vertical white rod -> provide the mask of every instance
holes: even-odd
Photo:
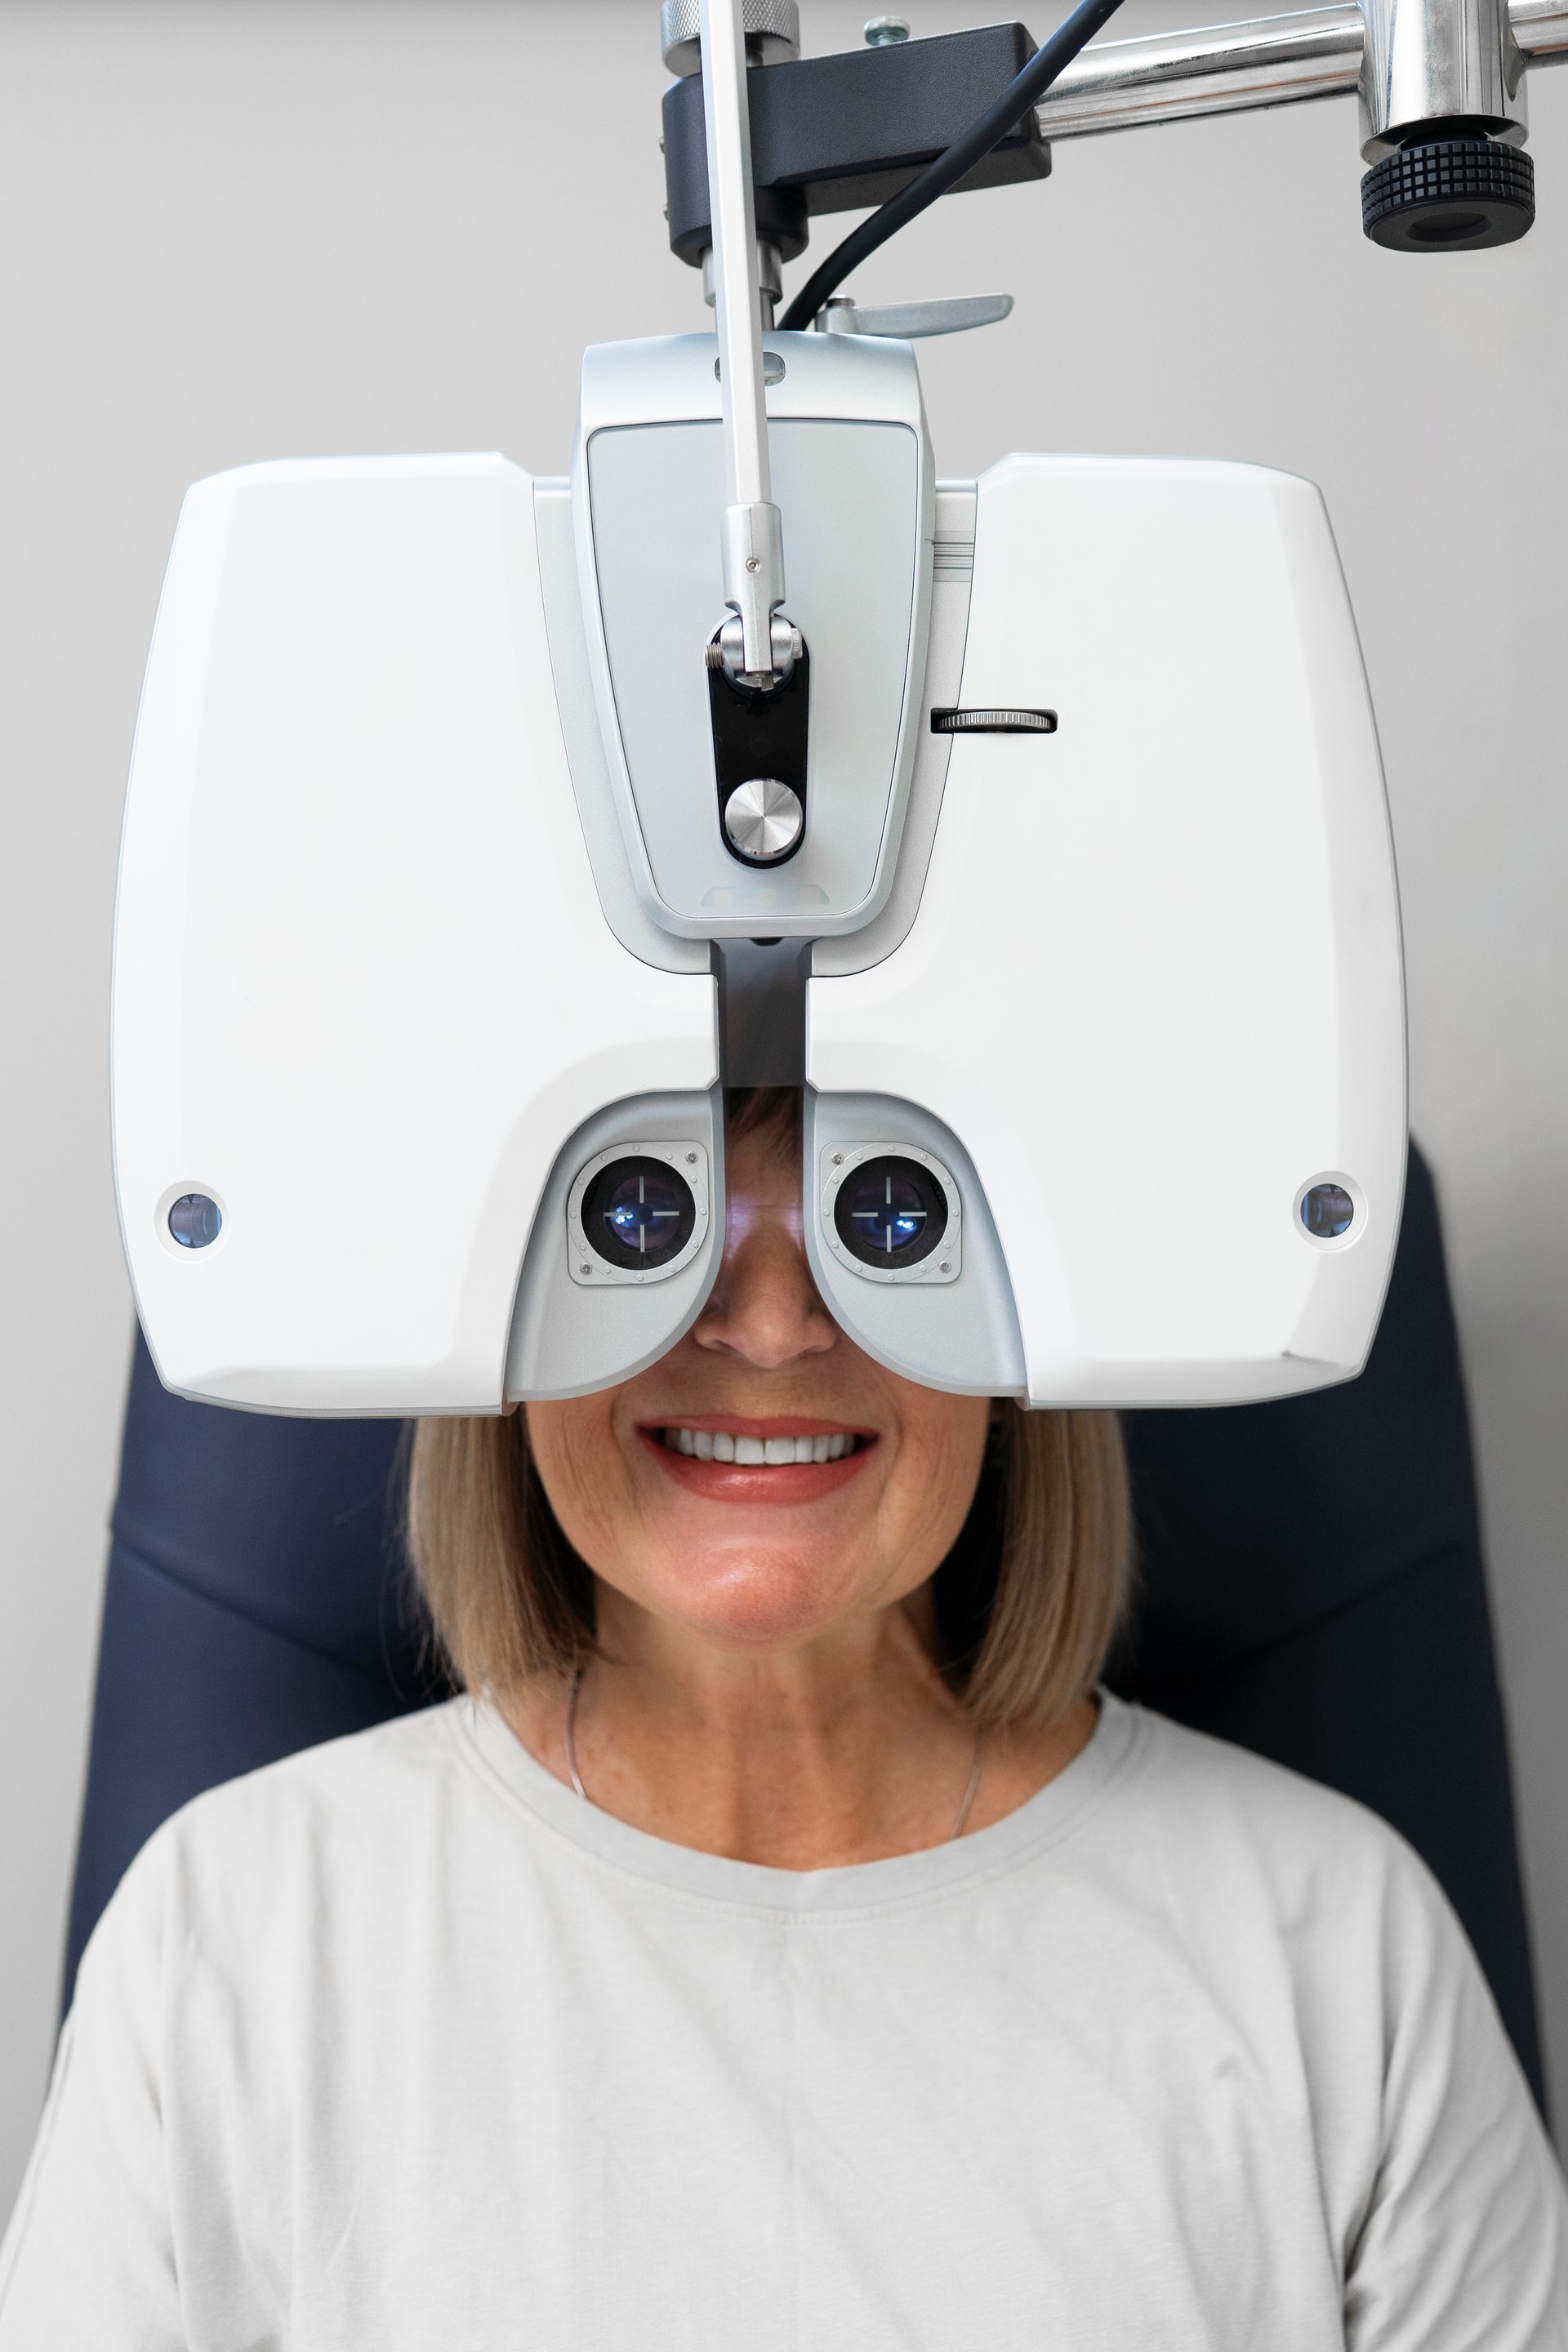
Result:
[[[700,0],[700,20],[717,334],[719,349],[728,498],[721,539],[725,599],[740,614],[745,671],[761,676],[773,674],[771,616],[784,597],[782,520],[771,497],[745,50],[741,0]]]

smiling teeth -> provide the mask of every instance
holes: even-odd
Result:
[[[773,1466],[819,1465],[840,1459],[854,1449],[858,1440],[849,1433],[825,1433],[813,1436],[760,1438],[670,1425],[662,1431],[662,1442],[669,1449],[696,1459],[718,1461],[749,1466]]]

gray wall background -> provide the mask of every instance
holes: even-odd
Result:
[[[584,343],[706,324],[696,283],[663,245],[656,0],[0,0],[0,2210],[8,2210],[34,2126],[48,2059],[130,1326],[107,1155],[105,1003],[119,808],[142,667],[180,494],[194,477],[268,455],[497,446],[538,471],[564,470]],[[1408,937],[1415,1124],[1438,1170],[1470,1378],[1557,2113],[1568,2116],[1568,1766],[1565,1430],[1568,935],[1561,907],[1568,838],[1559,697],[1568,602],[1568,442],[1561,425],[1568,326],[1568,70],[1531,86],[1542,216],[1525,242],[1495,256],[1386,257],[1360,236],[1354,109],[1349,101],[1061,145],[1049,184],[953,200],[860,274],[868,298],[1008,289],[1019,302],[1007,326],[928,347],[922,367],[942,470],[963,475],[1015,446],[1213,454],[1284,466],[1324,486],[1356,603],[1388,760]],[[866,6],[804,0],[808,51],[856,42]],[[1223,16],[1223,0],[1131,0],[1122,29]],[[908,0],[917,34],[986,21],[1000,9]]]

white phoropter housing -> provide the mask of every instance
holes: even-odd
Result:
[[[741,943],[766,940],[800,1036],[806,1244],[823,1296],[859,1344],[917,1381],[1047,1405],[1207,1402],[1278,1395],[1351,1376],[1370,1346],[1397,1232],[1405,1153],[1398,911],[1376,739],[1352,618],[1322,502],[1310,484],[1257,467],[1162,460],[1013,456],[972,484],[936,481],[910,346],[861,334],[762,331],[753,276],[733,274],[722,331],[590,351],[572,479],[538,481],[493,455],[253,466],[195,486],[182,513],[154,634],[129,786],[116,936],[113,1052],[116,1182],[138,1308],[163,1379],[181,1393],[266,1410],[322,1413],[480,1412],[605,1386],[653,1360],[691,1326],[713,1283],[724,1226],[722,1087],[740,1079],[720,981]],[[735,460],[740,343],[752,352],[767,470]]]

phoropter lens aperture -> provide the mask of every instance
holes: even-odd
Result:
[[[938,1178],[920,1162],[907,1158],[889,1155],[868,1160],[851,1170],[839,1186],[834,1204],[835,1229],[846,1250],[859,1262],[872,1267],[900,1269],[921,1262],[939,1246],[949,1221],[946,1196]]]
[[[696,1223],[696,1204],[690,1186],[668,1162],[649,1157],[630,1156],[611,1161],[592,1179],[582,1202],[581,1223],[589,1245],[608,1263],[619,1268],[651,1272],[670,1265],[690,1240]]]

